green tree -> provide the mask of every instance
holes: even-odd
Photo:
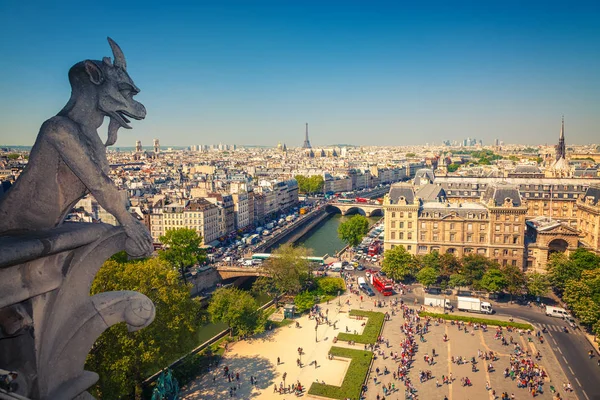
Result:
[[[569,254],[569,258],[574,264],[577,269],[581,271],[595,269],[600,267],[600,257],[594,253],[586,249],[582,248],[579,248]]]
[[[418,282],[425,286],[433,285],[438,282],[439,275],[438,271],[431,267],[425,267],[416,274],[416,278]]]
[[[447,166],[447,168],[448,172],[452,172],[450,173],[457,171],[459,169],[460,165],[455,163],[452,163]]]
[[[481,165],[491,165],[491,161],[486,157],[483,157],[479,159],[478,163]]]
[[[482,278],[488,268],[499,268],[498,264],[484,256],[479,254],[468,254],[463,257],[462,262],[462,268],[461,272],[465,277],[469,285],[477,286],[479,282]]]
[[[513,295],[517,295],[522,293],[526,285],[526,279],[524,274],[520,268],[516,266],[508,265],[502,268],[502,272],[505,278],[506,282],[506,288],[507,292],[511,295],[511,302]]]
[[[351,246],[356,246],[361,243],[364,236],[368,233],[369,229],[369,222],[366,217],[357,214],[353,216],[348,220],[342,223],[338,227],[338,234],[339,238]]]
[[[454,254],[446,253],[439,255],[439,268],[440,274],[444,280],[449,280],[452,274],[459,273],[462,269],[462,265],[461,261]]]
[[[387,274],[390,278],[397,281],[401,281],[416,274],[416,265],[413,256],[407,252],[404,246],[397,246],[393,248],[385,251],[383,260],[382,271]]]
[[[577,280],[581,275],[581,271],[579,267],[572,262],[566,254],[562,253],[555,253],[550,256],[547,267],[550,281],[552,285],[560,291],[564,291],[567,282],[571,280]]]
[[[533,296],[540,297],[544,296],[547,294],[550,287],[550,282],[548,276],[540,273],[535,272],[527,275],[527,281],[526,285],[528,294]]]
[[[581,323],[588,326],[592,326],[599,320],[600,316],[600,306],[590,298],[584,298],[578,303],[572,307],[572,309],[577,317]]]
[[[419,269],[428,268],[432,268],[438,272],[441,268],[442,261],[440,255],[438,251],[433,251],[423,255],[419,255],[415,257],[415,261]]]
[[[314,175],[309,178],[309,193],[313,194],[316,193],[322,192],[323,187],[325,182],[323,176],[319,175]]]
[[[333,295],[339,292],[344,292],[346,289],[344,281],[342,278],[332,277],[324,277],[318,279],[316,283],[319,290],[323,293]]]
[[[91,295],[109,291],[126,290],[135,290],[149,297],[156,306],[156,315],[154,321],[147,327],[135,332],[128,332],[125,323],[118,324],[105,331],[97,340],[87,358],[86,369],[97,372],[100,378],[94,390],[96,397],[106,399],[129,398],[141,398],[141,383],[145,378],[174,361],[195,346],[195,330],[199,323],[200,304],[189,296],[190,286],[180,284],[177,272],[165,261],[155,258],[121,263],[114,260],[107,260],[94,279],[91,289]]]
[[[520,161],[520,158],[514,155],[512,155],[507,158],[515,163]]]
[[[168,261],[171,265],[179,271],[185,283],[188,283],[185,275],[187,268],[195,264],[204,262],[205,258],[205,253],[200,247],[203,238],[193,229],[183,228],[178,229],[170,230],[166,231],[165,235],[160,237],[160,241],[167,248],[159,252],[159,257],[164,260]]]
[[[416,154],[414,153],[407,153],[404,155],[408,158],[412,158],[416,157]]]
[[[246,335],[261,332],[264,328],[265,318],[256,301],[248,292],[235,288],[220,288],[214,292],[209,302],[208,311],[213,322],[225,322],[232,330],[232,334]]]
[[[499,269],[495,268],[489,268],[482,277],[478,285],[483,289],[491,293],[497,293],[503,291],[507,287],[507,283],[504,274]]]
[[[267,276],[257,279],[257,287],[270,288],[274,289],[276,296],[285,293],[292,295],[299,293],[307,284],[312,275],[312,270],[309,261],[305,258],[310,256],[310,251],[303,247],[295,247],[289,244],[284,244],[272,253],[272,256],[264,262],[262,268]]]
[[[469,285],[469,282],[465,276],[459,273],[455,273],[451,275],[450,276],[448,282],[448,286],[457,288],[460,287],[464,287]]]
[[[565,286],[562,298],[571,308],[578,308],[579,304],[581,304],[585,298],[591,298],[592,292],[590,288],[582,281],[575,279],[570,279],[565,285]]]
[[[312,194],[317,193],[322,191],[324,184],[324,180],[323,176],[319,175],[315,175],[308,177],[301,175],[296,175],[295,178],[298,183],[299,192],[308,194]]]
[[[600,336],[600,319],[592,326],[592,330],[593,332],[596,336],[596,341],[598,341],[598,336]]]
[[[294,303],[296,307],[297,313],[301,313],[310,309],[315,303],[314,295],[307,291],[297,294],[294,298]]]

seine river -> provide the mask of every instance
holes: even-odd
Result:
[[[332,216],[322,222],[310,231],[297,242],[297,245],[301,245],[313,250],[313,255],[318,256],[323,256],[326,254],[332,256],[345,246],[344,242],[340,240],[337,233],[338,225],[352,217],[352,215],[347,216],[343,216],[340,214],[333,214]],[[371,225],[378,221],[382,217],[371,217],[367,219]]]

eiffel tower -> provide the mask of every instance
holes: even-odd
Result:
[[[306,149],[310,149],[311,147],[311,146],[308,135],[308,123],[306,123],[306,127],[305,138],[304,143],[302,148]]]

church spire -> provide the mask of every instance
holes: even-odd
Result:
[[[566,158],[566,150],[564,132],[564,114],[562,117],[561,130],[560,134],[559,141],[556,147],[556,160],[558,160],[561,158]]]

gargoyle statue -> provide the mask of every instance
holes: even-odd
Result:
[[[28,164],[15,183],[0,200],[0,235],[12,232],[37,230],[51,228],[61,224],[74,205],[90,191],[102,207],[115,216],[127,233],[126,250],[130,256],[139,257],[152,253],[152,239],[145,226],[128,213],[117,188],[109,177],[109,166],[106,156],[106,147],[116,142],[119,127],[130,129],[128,117],[138,120],[145,118],[146,108],[132,98],[140,91],[128,74],[125,58],[121,49],[112,39],[108,38],[114,57],[114,63],[106,56],[102,61],[88,60],[75,64],[69,71],[69,79],[72,89],[71,97],[65,107],[56,115],[43,123],[31,152]],[[110,117],[107,142],[103,144],[97,132],[105,117]]]

